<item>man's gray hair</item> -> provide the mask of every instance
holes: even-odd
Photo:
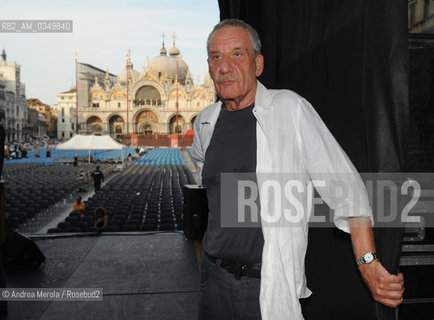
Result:
[[[225,19],[217,24],[209,35],[207,41],[207,53],[209,54],[210,49],[210,45],[212,38],[216,32],[220,29],[227,27],[240,27],[244,29],[249,32],[251,42],[254,50],[255,56],[261,53],[261,43],[260,38],[257,32],[253,27],[241,20],[237,19]]]

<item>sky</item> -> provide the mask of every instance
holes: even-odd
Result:
[[[26,98],[38,98],[44,103],[52,105],[57,102],[56,94],[71,89],[75,84],[75,52],[77,52],[79,62],[87,63],[116,75],[125,67],[128,50],[135,70],[142,72],[148,55],[150,59],[159,54],[162,43],[162,34],[165,34],[165,46],[168,51],[172,46],[174,32],[175,34],[176,47],[180,50],[180,56],[188,65],[193,80],[196,84],[199,75],[201,84],[208,69],[206,59],[206,39],[213,27],[219,20],[219,10],[217,0],[85,0],[0,0],[0,20],[43,20],[47,19],[60,20],[73,20],[73,33],[0,33],[0,50],[5,49],[8,62],[15,62],[21,66],[21,80],[26,86]]]

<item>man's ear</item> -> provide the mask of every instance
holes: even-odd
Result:
[[[262,54],[258,54],[255,58],[256,70],[256,76],[258,77],[262,74],[264,66],[264,56]]]

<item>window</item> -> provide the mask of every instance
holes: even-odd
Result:
[[[62,130],[62,138],[66,137],[65,136],[64,132]]]
[[[66,122],[65,121],[64,117],[63,119],[62,117],[62,123]]]
[[[74,123],[71,123],[71,129],[74,130]]]
[[[121,103],[119,101],[118,103],[118,108],[122,107],[121,106]]]
[[[71,133],[70,131],[70,137],[74,136],[73,135],[72,131]]]

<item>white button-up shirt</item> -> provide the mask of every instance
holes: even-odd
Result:
[[[311,181],[321,180],[325,177],[332,180],[345,180],[346,190],[345,194],[332,183],[317,189],[322,198],[334,212],[333,221],[339,229],[349,233],[348,217],[369,217],[372,221],[372,215],[365,186],[353,165],[311,105],[296,93],[288,90],[268,90],[258,80],[258,84],[253,112],[257,120],[257,163],[258,185],[260,190],[266,176],[262,173],[284,173],[306,185]],[[303,319],[299,299],[308,297],[311,293],[306,284],[304,261],[307,247],[309,210],[305,208],[308,214],[296,226],[289,224],[284,218],[272,223],[261,215],[261,221],[264,240],[262,259],[260,303],[262,320],[291,319]],[[194,126],[195,131],[192,149],[192,154],[201,170],[221,107],[221,101],[207,107],[197,116]],[[265,204],[260,196],[261,209],[267,208],[272,213],[275,205],[270,200]],[[298,194],[300,203],[306,204],[312,201],[312,195]]]

